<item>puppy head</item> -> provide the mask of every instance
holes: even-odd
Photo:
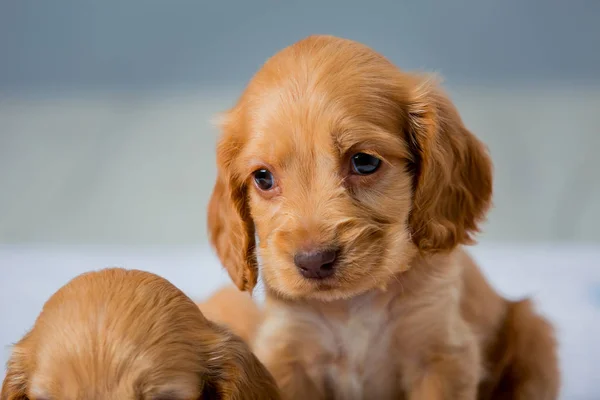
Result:
[[[120,400],[147,399],[194,400],[202,398],[235,398],[241,393],[251,393],[252,398],[278,398],[273,379],[240,339],[207,321],[193,302],[166,280],[146,272],[118,269],[109,269],[79,276],[60,289],[45,305],[33,328],[15,347],[9,362],[0,398],[4,400],[73,400],[97,398]]]
[[[223,133],[217,151],[218,176],[209,207],[208,222],[212,243],[234,282],[242,289],[252,290],[257,278],[257,252],[262,262],[262,274],[267,287],[283,296],[328,299],[347,297],[385,284],[405,269],[416,254],[426,255],[451,250],[460,244],[469,244],[489,206],[492,189],[491,165],[485,148],[464,126],[455,108],[432,79],[404,73],[374,51],[355,42],[328,36],[312,36],[284,49],[269,60],[251,81],[235,107],[226,114],[222,126]],[[260,241],[255,250],[255,235]]]

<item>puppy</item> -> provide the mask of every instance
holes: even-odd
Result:
[[[108,269],[78,276],[53,295],[45,305],[32,330],[14,347],[0,395],[1,400],[68,400],[111,399],[115,400],[140,399],[148,400],[245,399],[279,399],[279,394],[273,378],[239,338],[208,321],[192,301],[168,281],[153,274],[135,270]]]
[[[465,127],[455,107],[432,78],[401,71],[381,55],[359,43],[329,36],[311,36],[275,54],[255,75],[235,106],[224,115],[217,153],[218,174],[208,212],[209,235],[220,259],[238,288],[251,292],[257,281],[259,262],[266,293],[265,319],[257,331],[253,349],[274,376],[285,398],[296,399],[556,399],[559,385],[555,340],[551,326],[534,312],[528,301],[514,303],[501,298],[489,285],[461,246],[471,244],[490,205],[492,190],[492,166],[485,146]]]

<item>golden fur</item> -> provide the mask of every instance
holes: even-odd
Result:
[[[210,320],[217,321],[222,325],[233,331],[248,343],[252,343],[256,332],[262,321],[263,315],[261,311],[254,302],[249,293],[240,291],[236,288],[232,287],[227,287],[218,291],[205,301],[198,305],[205,317]]]
[[[209,235],[219,257],[237,287],[251,292],[257,281],[259,260],[267,297],[264,318],[253,341],[254,350],[274,376],[285,397],[292,399],[493,399],[550,400],[558,397],[559,377],[553,328],[534,312],[528,301],[514,303],[501,298],[489,285],[461,246],[471,243],[492,201],[492,166],[485,146],[465,127],[455,107],[431,77],[403,72],[378,53],[353,41],[327,36],[311,36],[277,53],[256,73],[236,105],[224,115],[217,153],[218,174],[208,212]],[[294,254],[304,249],[341,248],[334,275],[323,280],[305,279],[294,264]],[[359,151],[382,159],[382,165],[373,175],[361,176],[350,174],[350,158]],[[260,190],[253,182],[252,173],[260,168],[272,172],[275,184],[272,190]],[[246,319],[251,331],[255,325],[254,316]],[[226,311],[218,318],[231,321]]]
[[[0,395],[1,400],[86,400],[91,399],[134,400],[194,400],[202,398],[218,399],[276,399],[279,395],[273,378],[241,339],[208,321],[190,299],[166,280],[150,273],[135,270],[108,269],[78,276],[55,293],[45,305],[32,330],[14,347]]]

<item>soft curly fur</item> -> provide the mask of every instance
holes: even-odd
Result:
[[[72,280],[49,299],[31,331],[14,347],[0,395],[0,400],[53,399],[69,400],[98,399],[130,400],[137,399],[157,400],[162,399],[182,400],[197,399],[276,399],[280,397],[273,378],[240,338],[208,321],[190,299],[166,280],[150,273],[135,270],[108,269],[96,272],[84,274]]]
[[[559,383],[555,344],[551,326],[534,312],[528,302],[514,303],[501,298],[488,284],[460,245],[470,244],[490,205],[492,192],[492,166],[485,147],[464,125],[454,106],[432,77],[404,73],[376,52],[356,42],[329,36],[311,36],[277,53],[259,70],[233,109],[223,117],[221,138],[217,152],[218,174],[208,213],[210,238],[224,266],[239,289],[252,291],[258,277],[258,254],[267,296],[267,310],[254,342],[254,349],[273,374],[286,397],[295,399],[318,398],[355,399],[369,398],[450,399],[556,399]],[[304,279],[293,262],[298,250],[340,248],[334,275],[326,279]],[[381,167],[373,175],[361,176],[350,173],[350,158],[359,151],[382,159]],[[267,168],[274,176],[273,190],[259,190],[252,182],[253,171]]]

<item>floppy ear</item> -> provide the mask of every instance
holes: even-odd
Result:
[[[27,394],[27,376],[28,372],[25,361],[26,356],[23,350],[17,345],[16,345],[7,364],[7,369],[0,394],[0,400],[28,400]]]
[[[221,327],[216,327],[219,340],[212,345],[207,367],[210,377],[204,392],[213,398],[228,399],[238,399],[261,400],[265,399],[276,400],[282,397],[273,376],[252,352],[247,344],[240,338]],[[205,344],[209,342],[205,339]]]
[[[208,227],[210,240],[221,262],[228,272],[230,277],[240,290],[246,290],[251,292],[256,284],[258,271],[255,250],[254,224],[251,218],[248,206],[246,184],[243,178],[236,173],[233,163],[239,154],[244,144],[241,116],[237,112],[233,111],[227,115],[227,119],[222,123],[223,134],[217,148],[217,178],[208,207]]]
[[[409,99],[409,143],[414,157],[415,173],[414,199],[409,221],[413,241],[422,252],[434,252],[451,250],[459,244],[473,244],[473,238],[491,203],[492,187],[492,165],[485,146],[465,127],[456,109],[449,99],[437,86],[435,81],[429,79],[415,85]]]

